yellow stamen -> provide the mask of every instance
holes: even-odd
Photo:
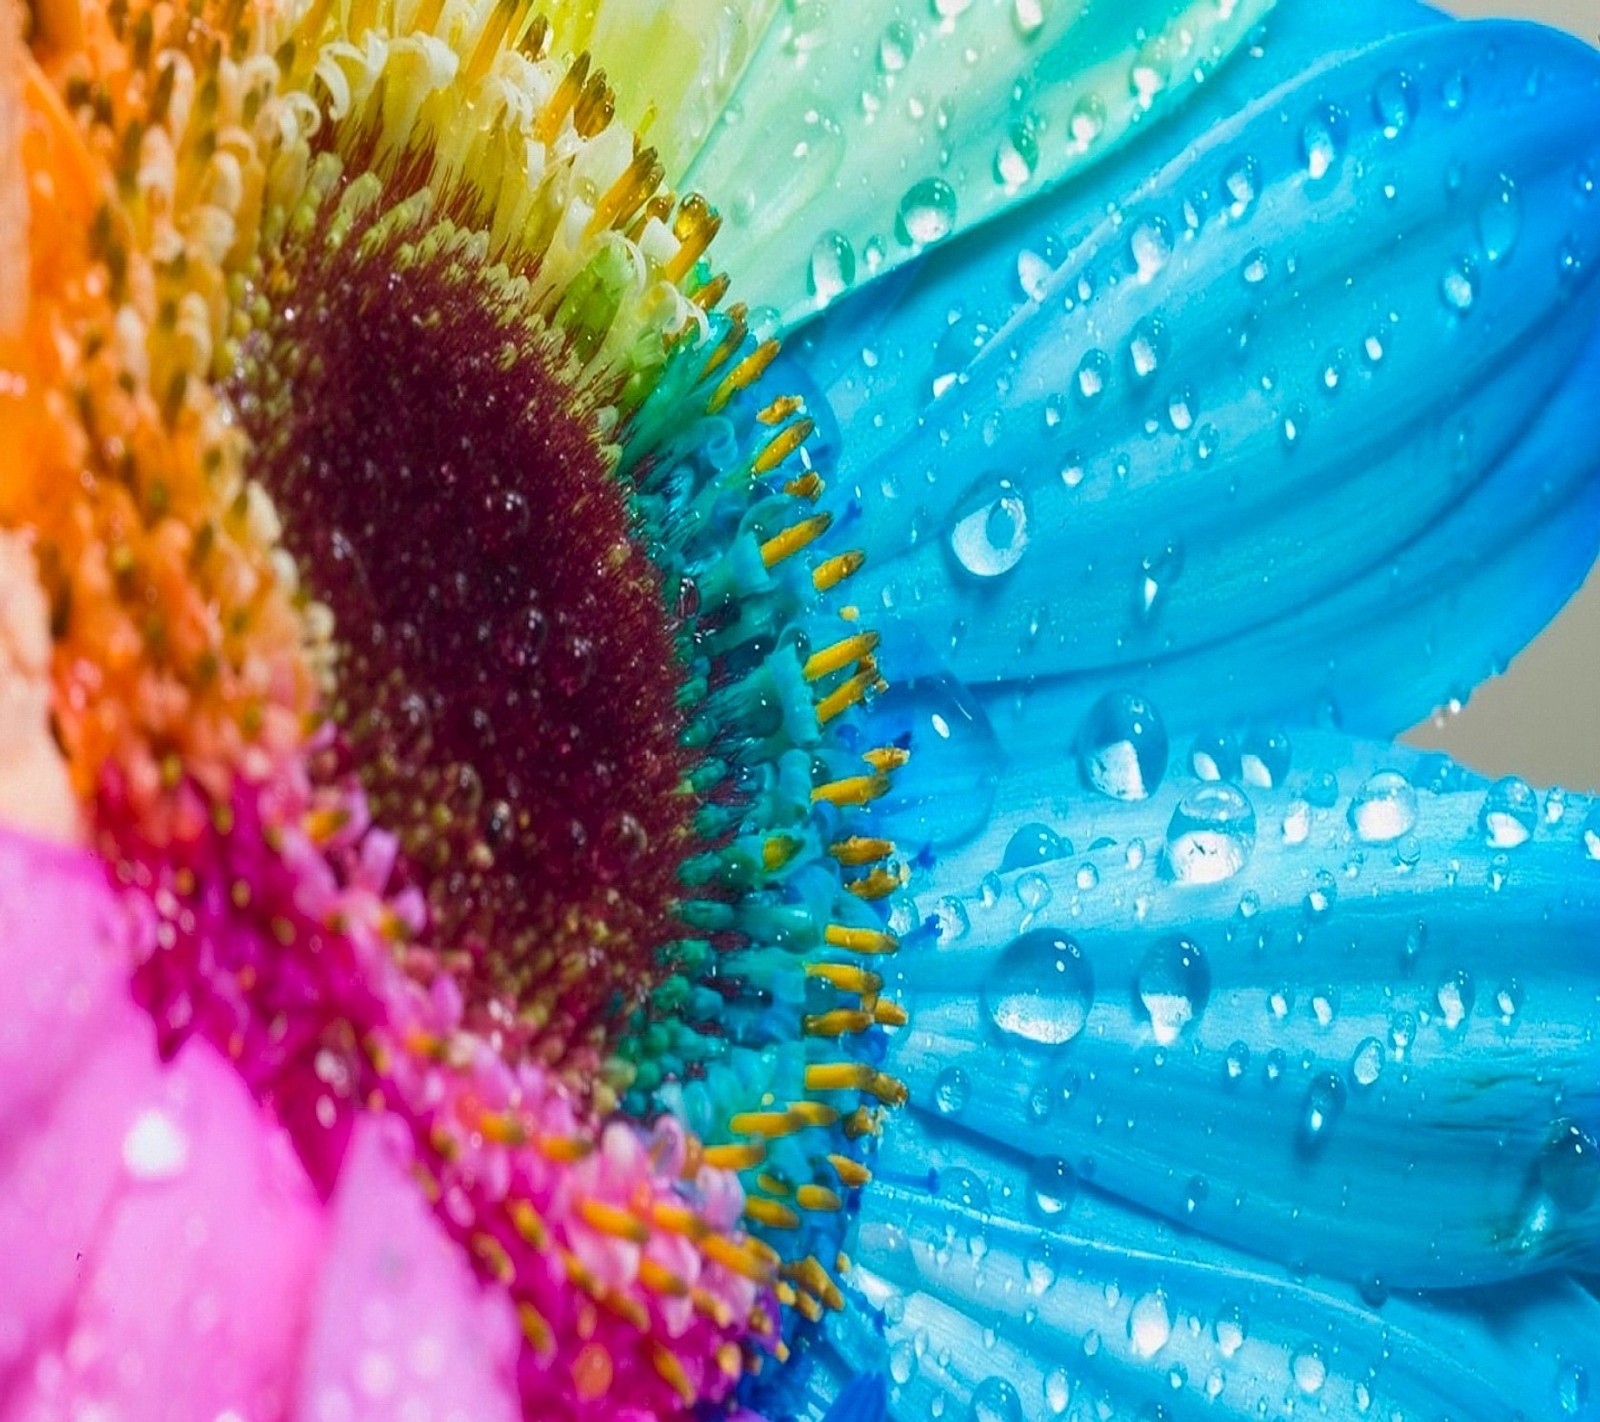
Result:
[[[825,513],[820,513],[807,518],[766,540],[759,549],[764,565],[769,569],[808,546],[831,525],[832,515]]]
[[[880,639],[876,632],[864,632],[847,637],[811,655],[804,664],[803,673],[807,681],[815,681],[855,663],[872,653],[876,648]]]
[[[709,414],[719,413],[738,392],[760,379],[779,353],[780,343],[774,339],[769,339],[758,346],[726,375],[708,401],[706,409]]]
[[[582,1219],[599,1232],[637,1244],[643,1244],[649,1240],[649,1230],[645,1222],[629,1212],[607,1203],[591,1199],[583,1199],[578,1202],[577,1211]]]
[[[895,851],[895,843],[885,838],[852,837],[830,845],[829,853],[842,865],[853,867],[863,866],[890,857]]]
[[[805,1209],[822,1212],[835,1212],[841,1209],[843,1203],[840,1197],[832,1190],[818,1184],[807,1184],[800,1186],[796,1193],[797,1202]]]
[[[819,564],[813,571],[813,584],[818,592],[827,592],[853,575],[866,562],[864,553],[853,550],[830,558]]]
[[[800,1218],[792,1209],[780,1202],[759,1196],[751,1196],[745,1200],[745,1213],[752,1220],[769,1228],[791,1230],[799,1228]]]
[[[885,954],[895,952],[899,946],[897,937],[881,930],[849,927],[844,925],[828,924],[824,931],[824,941],[831,946],[865,954]]]
[[[879,773],[874,775],[848,777],[816,786],[812,791],[812,802],[826,802],[840,807],[865,805],[885,793],[890,785],[887,778]]]
[[[814,422],[809,419],[801,419],[787,426],[768,442],[754,460],[754,470],[759,475],[770,473],[801,447],[814,431]]]

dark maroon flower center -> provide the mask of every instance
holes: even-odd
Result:
[[[685,791],[675,627],[656,570],[636,540],[629,502],[598,432],[605,392],[572,388],[568,346],[532,316],[522,287],[502,272],[417,242],[418,231],[332,242],[324,230],[290,253],[286,300],[253,345],[238,403],[257,451],[253,471],[273,498],[304,582],[334,616],[337,657],[333,706],[344,766],[357,773],[378,822],[398,835],[404,875],[427,895],[430,943],[467,991],[469,1009],[554,1062],[603,1045],[609,1028],[647,991],[657,949],[675,935],[672,916],[695,804]]]

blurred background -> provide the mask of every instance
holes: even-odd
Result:
[[[1600,574],[1591,574],[1586,586],[1562,614],[1512,665],[1506,674],[1480,687],[1463,713],[1419,727],[1407,739],[1421,745],[1446,750],[1460,760],[1490,774],[1518,773],[1536,784],[1562,784],[1573,789],[1600,790]],[[1463,16],[1517,15],[1561,26],[1594,44],[1600,44],[1600,0],[1445,0],[1443,7]],[[1600,448],[1599,425],[1594,438]]]

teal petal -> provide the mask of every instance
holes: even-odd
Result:
[[[743,301],[771,306],[788,323],[804,317],[858,284],[1090,166],[1177,103],[1237,48],[1272,0],[1123,0],[1107,5],[1090,0],[807,0],[769,27],[730,104],[684,179],[719,205],[725,224],[715,252]]]
[[[986,1142],[963,1142],[930,1118],[913,1116],[885,1146],[878,1181],[866,1197],[852,1243],[852,1318],[835,1325],[816,1359],[811,1386],[819,1400],[842,1378],[875,1368],[890,1377],[890,1417],[908,1421],[940,1416],[967,1422],[1043,1422],[1047,1419],[1150,1418],[1218,1422],[1308,1416],[1352,1422],[1375,1417],[1483,1422],[1585,1415],[1600,1356],[1600,1304],[1566,1278],[1474,1296],[1369,1298],[1317,1277],[1299,1277],[1150,1218],[1053,1172],[1052,1165]]]
[[[792,370],[835,421],[826,434],[852,536],[869,560],[853,591],[885,632],[885,662],[904,680],[949,673],[966,683],[1002,745],[1024,736],[1069,739],[1087,707],[1108,690],[1134,686],[1157,700],[1174,726],[1196,727],[1218,715],[1328,717],[1362,733],[1391,734],[1498,670],[1577,585],[1600,540],[1593,509],[1600,472],[1589,394],[1599,377],[1599,266],[1600,56],[1573,41],[1527,26],[1426,24],[1419,11],[1358,5],[1331,17],[1315,6],[1282,6],[1254,46],[1177,116],[1085,181],[1044,196],[835,310],[791,345]],[[1423,28],[1373,36],[1372,20],[1389,14]]]
[[[918,845],[915,807],[885,817],[917,862],[892,989],[911,1020],[891,1041],[886,1067],[907,1083],[915,1107],[974,1139],[1063,1161],[1067,1173],[1241,1250],[1375,1290],[1464,1286],[1600,1262],[1600,838],[1585,831],[1592,804],[1557,792],[1542,797],[1517,780],[1487,786],[1441,758],[1330,737],[1214,733],[1171,746],[1169,768],[1109,738],[1075,770],[1043,759],[997,770],[984,832],[941,852]],[[1083,786],[1103,769],[1143,764],[1148,798],[1131,804]]]

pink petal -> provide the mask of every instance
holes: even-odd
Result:
[[[507,1298],[484,1290],[404,1172],[379,1122],[369,1117],[356,1127],[332,1203],[330,1254],[317,1291],[295,1418],[299,1422],[509,1422],[519,1417],[514,1376],[520,1336]]]

